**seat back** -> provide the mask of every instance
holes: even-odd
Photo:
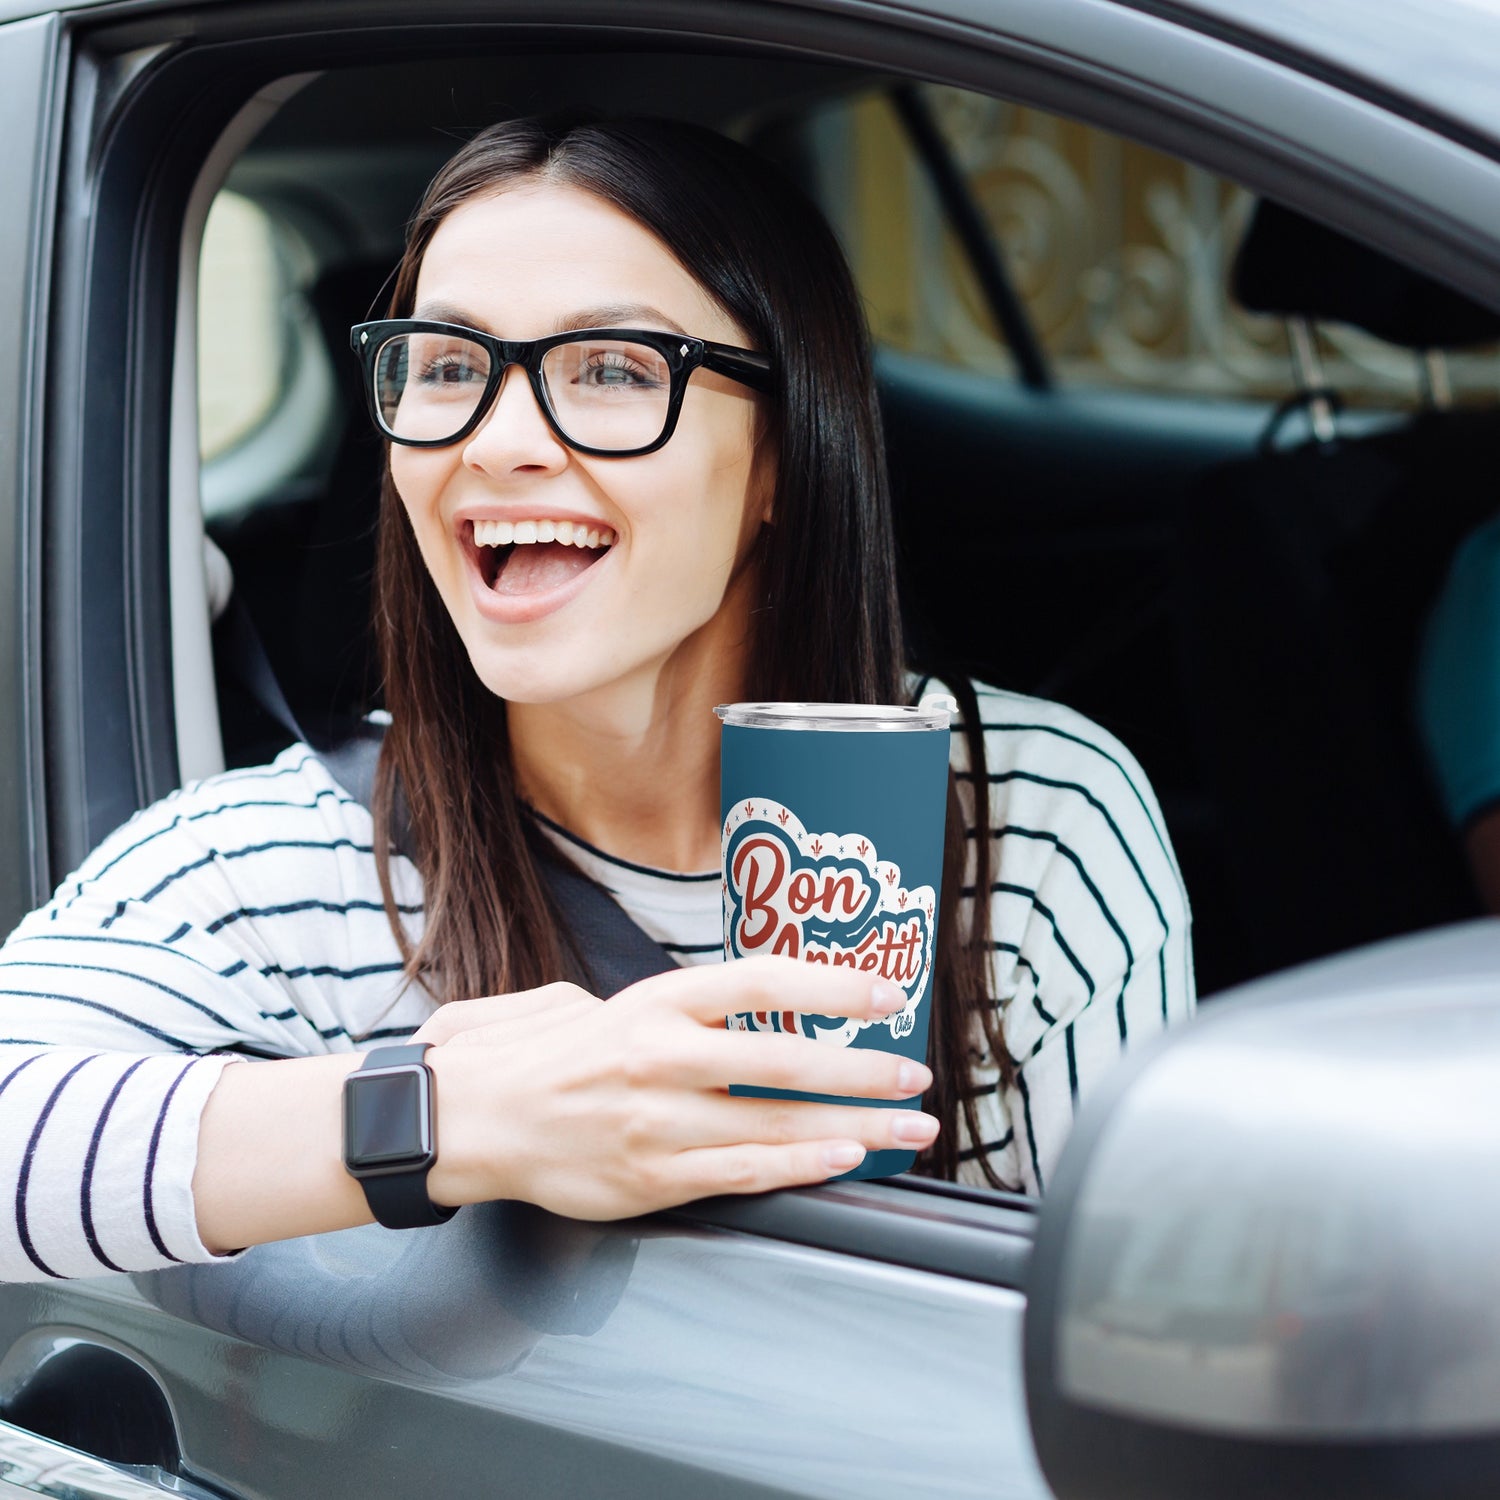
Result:
[[[1221,815],[1224,873],[1238,917],[1243,972],[1261,972],[1359,943],[1472,914],[1477,910],[1459,850],[1426,775],[1410,709],[1416,642],[1453,550],[1469,531],[1496,510],[1492,457],[1500,450],[1500,413],[1428,411],[1389,432],[1262,454],[1213,471],[1188,495],[1179,526],[1179,659],[1202,778]],[[1449,291],[1284,210],[1263,204],[1241,251],[1235,286],[1255,310],[1318,321],[1336,318],[1417,350],[1495,338],[1500,320]]]

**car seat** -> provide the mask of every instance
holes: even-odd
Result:
[[[1340,435],[1334,417],[1337,393],[1324,389],[1304,358],[1304,388],[1290,405],[1306,410],[1320,436],[1288,451],[1276,447],[1272,430],[1257,456],[1210,471],[1188,496],[1178,529],[1179,662],[1201,777],[1220,813],[1225,880],[1237,912],[1242,951],[1212,954],[1211,968],[1227,982],[1382,937],[1473,914],[1476,908],[1461,858],[1428,782],[1409,707],[1418,632],[1455,546],[1498,504],[1490,472],[1500,441],[1500,413],[1430,410],[1368,436]],[[1261,203],[1233,268],[1233,293],[1247,309],[1289,319],[1309,356],[1311,324],[1337,320],[1420,354],[1490,342],[1500,335],[1500,317],[1376,252],[1271,203]]]
[[[295,604],[302,640],[318,645],[302,662],[294,703],[304,722],[337,741],[341,726],[379,703],[379,675],[370,628],[376,526],[383,460],[383,442],[366,412],[360,367],[349,348],[349,327],[384,314],[391,263],[358,263],[326,273],[311,290],[310,300],[329,350],[346,422],[326,491],[315,518]]]
[[[335,382],[337,446],[322,491],[312,501],[266,508],[266,537],[256,535],[260,511],[238,521],[222,539],[234,567],[236,599],[214,628],[214,657],[226,763],[232,767],[267,761],[290,741],[283,720],[265,710],[264,693],[246,663],[262,655],[303,731],[318,743],[336,743],[368,709],[379,705],[379,683],[369,626],[382,445],[366,414],[358,366],[348,350],[349,326],[370,316],[383,291],[391,264],[361,262],[327,271],[309,291],[309,300],[325,341]],[[253,651],[246,646],[246,634],[256,638]]]

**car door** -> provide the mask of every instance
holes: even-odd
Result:
[[[210,183],[310,72],[421,56],[659,50],[691,69],[719,56],[794,57],[1027,99],[1142,138],[1391,243],[1479,296],[1500,302],[1500,173],[1483,152],[1329,81],[1187,25],[1121,6],[1053,0],[1047,5],[639,4],[628,13],[579,1],[409,6],[302,2],[299,6],[85,7],[0,28],[0,69],[13,128],[4,165],[18,229],[0,280],[18,334],[0,364],[0,410],[16,439],[0,470],[0,513],[10,545],[0,650],[4,917],[17,918],[112,827],[211,759],[214,692],[202,564],[197,425],[188,399],[196,320],[182,249],[198,235]],[[0,1401],[12,1428],[134,1470],[136,1482],[169,1492],[180,1480],[229,1495],[599,1494],[1045,1494],[1030,1447],[1020,1380],[1020,1334],[1033,1214],[1023,1201],[947,1185],[895,1180],[702,1205],[636,1223],[582,1226],[515,1204],[469,1210],[444,1228],[398,1235],[370,1228],[259,1249],[231,1265],[0,1289]]]
[[[1041,1495],[1019,1393],[1020,1278],[1031,1226],[1030,1209],[958,1194],[852,1185],[816,1194],[780,1194],[768,1219],[715,1203],[642,1223],[583,1225],[516,1203],[466,1211],[438,1231],[401,1234],[374,1227],[260,1248],[235,1265],[180,1268],[125,1280],[5,1288],[0,1298],[0,1396],[12,1426],[127,1466],[146,1467],[240,1497],[503,1494],[637,1496],[872,1495],[915,1484],[929,1493],[971,1492],[997,1474],[1008,1493]]]

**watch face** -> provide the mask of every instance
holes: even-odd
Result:
[[[357,1169],[422,1165],[429,1162],[432,1154],[428,1114],[428,1079],[424,1068],[416,1066],[382,1074],[352,1075],[345,1091],[345,1151],[347,1166]]]

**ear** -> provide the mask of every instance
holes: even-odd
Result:
[[[750,496],[752,503],[752,513],[757,514],[762,525],[775,525],[775,501],[779,471],[779,457],[765,433],[763,419],[755,441],[755,449],[750,480]]]

